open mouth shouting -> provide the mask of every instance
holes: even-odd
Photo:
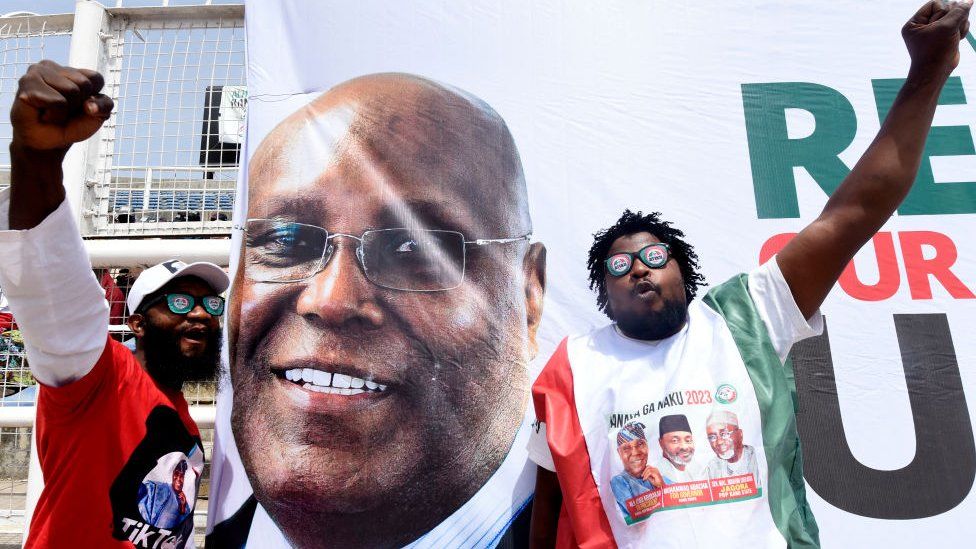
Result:
[[[179,334],[180,338],[180,345],[183,353],[194,356],[204,352],[207,348],[212,336],[211,330],[206,327],[197,325],[186,328]]]
[[[201,326],[193,326],[195,327],[190,327],[184,330],[182,336],[186,339],[192,341],[206,341],[209,335],[210,331],[208,328]]]

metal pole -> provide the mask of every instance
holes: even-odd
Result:
[[[102,37],[102,30],[107,27],[108,18],[106,9],[96,2],[85,0],[76,1],[71,43],[69,51],[68,64],[73,67],[99,70],[101,61],[104,57]],[[97,148],[98,133],[93,137],[70,148],[63,162],[64,182],[67,199],[76,220],[83,222],[81,214],[88,173],[88,160],[90,153]],[[32,431],[31,456],[26,491],[24,540],[27,539],[32,514],[43,488],[43,478],[36,449],[35,427]],[[19,416],[20,412],[8,412],[3,413],[25,418]],[[33,424],[34,409],[30,408],[30,417]]]
[[[43,473],[40,466],[39,457],[37,451],[37,444],[36,429],[31,429],[31,445],[28,474],[28,480],[25,493],[25,503],[23,541],[25,545],[28,535],[32,516],[44,485]],[[31,423],[33,423],[33,415],[34,408],[30,408],[31,412]]]
[[[76,0],[73,29],[69,52],[68,64],[73,67],[100,70],[102,61],[105,57],[104,46],[102,39],[102,30],[108,26],[108,16],[104,7],[94,1],[86,0]],[[63,163],[64,181],[66,196],[76,220],[83,222],[81,215],[89,167],[88,160],[91,151],[97,150],[98,133],[82,143],[76,144],[70,148]]]
[[[133,267],[148,267],[169,259],[176,258],[185,262],[208,261],[223,266],[228,266],[232,240],[226,239],[196,239],[192,240],[172,239],[145,240],[101,239],[85,239],[85,245],[94,268],[105,268],[122,266]]]
[[[153,179],[153,170],[151,167],[147,167],[145,172],[144,181],[143,198],[142,207],[143,211],[150,211],[150,205],[151,191]]]

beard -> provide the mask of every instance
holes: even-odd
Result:
[[[629,317],[615,319],[621,331],[630,337],[643,340],[660,340],[671,336],[678,332],[687,320],[688,312],[688,307],[686,303],[679,300],[668,300],[664,302],[662,311],[651,316]]]
[[[717,454],[720,459],[728,461],[730,459],[735,455],[735,448],[733,447],[724,452],[720,453]]]
[[[217,380],[220,371],[219,364],[219,356],[222,340],[222,333],[220,329],[215,330],[206,338],[206,349],[200,356],[187,357],[180,350],[181,331],[169,332],[158,327],[147,318],[144,334],[141,341],[145,358],[145,366],[148,373],[157,383],[171,388],[180,389],[185,382]]]
[[[672,453],[665,450],[665,457],[669,460],[674,464],[680,466],[686,466],[692,462],[694,455],[694,451],[689,454],[687,459],[683,457],[677,453]]]

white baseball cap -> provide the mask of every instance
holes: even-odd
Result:
[[[142,272],[133,284],[128,294],[126,302],[130,313],[135,313],[147,295],[157,291],[173,279],[188,276],[196,276],[207,282],[217,294],[224,292],[228,288],[230,281],[226,273],[218,265],[208,262],[197,262],[188,264],[175,259],[170,259],[147,269]]]

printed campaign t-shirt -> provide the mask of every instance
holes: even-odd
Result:
[[[193,547],[193,514],[204,458],[198,430],[189,413],[188,406],[180,391],[165,390],[157,386],[126,347],[109,337],[102,355],[87,376],[61,387],[41,386],[38,397],[37,445],[45,486],[32,518],[27,547],[124,547],[173,548]]]
[[[563,341],[533,386],[533,398],[540,423],[529,443],[529,457],[541,467],[558,472],[564,502],[559,522],[559,547],[591,542],[596,546],[645,547],[817,547],[817,529],[805,498],[793,404],[793,388],[784,361],[793,342],[822,332],[822,319],[818,312],[808,321],[803,318],[774,259],[747,275],[736,276],[690,304],[688,322],[677,335],[658,341],[635,340],[622,335],[614,324]]]

